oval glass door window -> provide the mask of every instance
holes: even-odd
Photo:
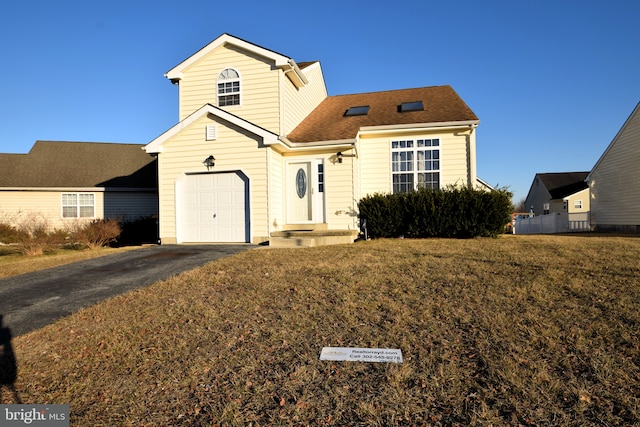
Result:
[[[299,198],[304,198],[305,195],[307,190],[307,180],[306,173],[302,168],[298,169],[298,170],[296,174],[296,191]]]

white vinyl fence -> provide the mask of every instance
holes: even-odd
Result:
[[[513,234],[547,234],[590,231],[590,221],[589,212],[584,213],[576,213],[562,214],[556,213],[531,217],[528,218],[516,219],[513,230]]]

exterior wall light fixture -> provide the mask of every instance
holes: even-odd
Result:
[[[203,162],[203,163],[207,168],[207,170],[215,166],[215,159],[213,155],[209,155]]]

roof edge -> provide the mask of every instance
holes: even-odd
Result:
[[[263,138],[265,145],[269,145],[277,141],[278,137],[277,135],[263,128],[248,121],[210,104],[205,104],[193,113],[160,135],[143,147],[146,152],[150,154],[162,153],[162,145],[169,139],[185,128],[193,123],[204,115],[209,114],[231,123]]]
[[[182,71],[212,51],[221,46],[228,44],[250,51],[258,55],[271,59],[275,61],[276,66],[281,67],[291,66],[290,61],[294,63],[292,59],[279,53],[231,35],[227,33],[223,33],[222,35],[203,47],[193,54],[165,73],[165,76],[173,82],[179,81],[182,77]],[[295,72],[301,74],[299,69],[296,65],[293,69],[298,68]]]
[[[603,160],[626,128],[633,119],[636,114],[640,114],[640,102],[638,102],[633,110],[614,137],[608,145],[603,153],[592,168],[585,180],[587,182],[591,182],[591,176],[593,173]]]

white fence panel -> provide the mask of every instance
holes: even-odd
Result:
[[[548,234],[572,232],[581,232],[590,230],[590,222],[589,213],[582,213],[560,214],[555,213],[551,214],[524,218],[516,220],[513,229],[513,234]]]

